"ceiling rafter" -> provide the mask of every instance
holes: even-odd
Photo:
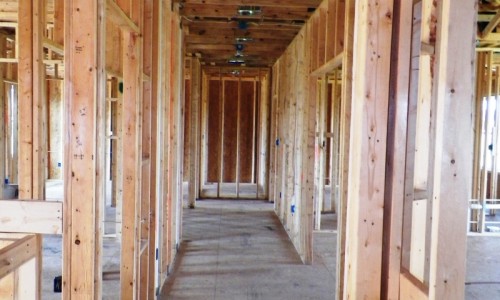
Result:
[[[202,64],[223,66],[229,64],[229,60],[236,58],[243,61],[245,66],[270,67],[279,58],[322,1],[318,0],[245,0],[234,1],[220,0],[183,0],[177,1],[180,5],[180,13],[183,17],[182,25],[186,30],[185,42],[187,55],[194,55],[201,58]],[[250,13],[242,16],[238,11],[242,7],[255,9],[255,13]],[[242,37],[250,39],[245,42]]]

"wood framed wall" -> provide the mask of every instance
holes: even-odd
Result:
[[[342,162],[348,155],[348,149],[344,148],[342,141],[349,137],[349,131],[341,124],[346,124],[347,104],[350,100],[344,94],[337,104],[344,103],[343,107],[336,106],[339,128],[333,134],[333,128],[327,128],[327,120],[326,107],[334,108],[330,102],[329,81],[327,75],[340,67],[345,63],[349,63],[349,54],[344,30],[353,26],[346,26],[346,2],[332,0],[323,2],[298,36],[284,54],[273,67],[271,140],[276,142],[271,143],[270,182],[270,200],[275,202],[276,212],[290,233],[290,237],[304,260],[310,263],[312,252],[310,241],[313,229],[312,220],[316,220],[316,228],[319,229],[320,215],[324,201],[325,181],[334,173],[340,171]],[[338,162],[333,170],[332,152],[326,153],[332,146],[327,147],[327,139],[334,136],[339,143]],[[336,204],[334,210],[340,210],[340,203],[345,197],[343,192],[346,186],[341,184],[341,171],[338,176],[340,199],[335,199]],[[342,82],[347,82],[349,68],[342,67]],[[304,61],[296,60],[302,54],[306,55]],[[293,71],[296,63],[298,67],[298,72]],[[301,211],[298,215],[295,211],[300,207]],[[331,167],[327,169],[327,159]],[[339,232],[343,228],[339,223]]]
[[[269,96],[270,73],[268,69],[250,68],[225,68],[203,67],[201,94],[201,127],[199,132],[201,136],[200,175],[200,198],[266,199],[268,190],[267,173],[268,168],[269,114],[270,105]],[[238,74],[234,73],[236,69]]]

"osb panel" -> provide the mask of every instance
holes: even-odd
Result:
[[[238,81],[234,81],[224,81],[224,120],[223,163],[224,167],[223,172],[223,182],[236,182],[237,147],[237,122],[238,100]]]
[[[220,127],[221,107],[220,82],[217,80],[211,80],[209,83],[209,89],[208,93],[209,97],[208,102],[208,146],[207,177],[207,182],[218,182],[220,171],[219,160],[221,153],[221,132]]]
[[[252,183],[252,171],[253,139],[253,134],[254,130],[253,126],[254,114],[254,82],[249,82],[245,81],[241,83],[241,91],[240,114],[240,134],[239,138],[240,148],[240,183]]]

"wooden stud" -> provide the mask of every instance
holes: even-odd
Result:
[[[221,132],[221,139],[220,154],[219,161],[220,171],[218,184],[217,189],[217,198],[221,198],[221,186],[223,181],[224,167],[224,138],[225,134],[224,129],[225,120],[224,116],[225,116],[224,112],[225,102],[225,93],[224,82],[222,78],[221,70],[219,70],[219,95],[221,103],[220,106],[220,113],[219,113],[221,120],[221,126],[220,124]]]
[[[433,88],[433,110],[436,122],[431,132],[435,139],[436,146],[431,152],[434,156],[433,206],[429,293],[429,299],[461,299],[465,298],[464,291],[466,251],[466,228],[462,225],[467,216],[467,202],[470,196],[470,188],[472,141],[472,107],[474,91],[474,65],[470,63],[474,60],[475,28],[469,24],[475,23],[477,5],[468,1],[455,1],[451,3],[437,3],[437,35],[435,73]],[[470,141],[463,147],[457,147],[456,140]]]
[[[339,205],[337,209],[337,224],[338,228],[337,243],[338,247],[337,260],[337,292],[336,299],[343,299],[346,294],[345,286],[346,254],[347,224],[347,207],[349,196],[349,163],[351,150],[350,145],[352,108],[353,94],[352,94],[354,78],[353,79],[354,42],[355,0],[345,0],[345,25],[343,35],[345,41],[343,50],[344,54],[342,65],[342,91],[340,131],[340,161],[339,165],[340,175],[340,194]],[[338,11],[338,14],[342,13]]]
[[[314,183],[312,179],[314,172],[315,150],[314,146],[315,134],[315,127],[316,97],[314,89],[316,85],[316,78],[308,76],[310,68],[307,64],[308,60],[307,57],[313,55],[311,51],[310,44],[306,42],[310,40],[310,31],[303,29],[304,39],[304,43],[298,47],[298,57],[304,57],[303,61],[298,63],[303,66],[299,70],[298,78],[302,79],[302,84],[297,85],[297,99],[306,99],[303,104],[303,109],[301,117],[303,119],[303,123],[300,142],[302,147],[301,163],[302,161],[300,184],[300,220],[301,226],[300,233],[300,243],[303,249],[303,254],[302,259],[305,264],[313,264],[313,222]]]
[[[335,44],[338,37],[336,36],[337,8],[337,3],[340,1],[334,0],[329,0],[325,2],[327,2],[326,33],[325,40],[326,46],[325,57],[325,61],[328,61],[335,57]]]
[[[485,58],[488,52],[478,52],[476,55],[476,94],[475,92],[476,97],[474,105],[475,110],[474,119],[474,129],[475,133],[474,138],[474,148],[473,171],[472,199],[478,201],[480,196],[480,178],[481,174],[480,170],[481,150],[481,142],[483,123],[482,113],[483,113],[482,107],[484,94],[483,92],[485,72]],[[478,210],[473,210],[472,221],[478,221]],[[478,231],[478,223],[471,225],[469,230]]]
[[[260,128],[259,137],[259,149],[258,181],[257,179],[258,185],[262,186],[263,191],[258,198],[266,198],[271,201],[272,191],[271,193],[270,181],[273,173],[270,166],[273,160],[272,153],[269,149],[275,145],[272,134],[273,130],[272,119],[272,113],[271,109],[272,105],[272,98],[270,97],[271,91],[271,73],[267,70],[261,81],[260,98],[260,104],[259,102],[260,111],[259,115],[260,119],[259,124]]]
[[[208,147],[209,143],[208,128],[208,111],[209,85],[209,79],[207,75],[203,69],[202,71],[202,79],[201,118],[201,127],[200,132],[201,138],[202,144],[201,142],[200,169],[200,179],[199,184],[200,196],[204,186],[208,181]],[[218,162],[218,156],[217,159]],[[218,179],[218,173],[217,176]]]
[[[391,66],[391,85],[389,118],[388,145],[388,165],[392,167],[387,169],[386,192],[384,210],[384,215],[388,216],[384,222],[384,248],[382,262],[382,299],[398,299],[400,287],[401,251],[403,216],[404,187],[403,180],[405,176],[407,127],[409,82],[411,33],[413,4],[406,2],[395,3],[394,15],[395,25],[392,60],[398,62]]]
[[[32,153],[33,161],[33,177],[32,196],[41,199],[45,199],[45,181],[47,177],[46,171],[47,143],[47,111],[46,92],[45,69],[43,62],[44,55],[42,50],[42,45],[44,37],[45,27],[45,0],[39,0],[33,7],[33,71],[33,126],[33,131],[32,135],[33,143]]]
[[[7,134],[9,126],[7,123],[6,117],[8,114],[8,98],[6,95],[6,85],[4,82],[6,67],[5,65],[0,65],[0,96],[1,94],[0,100],[0,157],[4,158],[0,162],[0,179],[6,180],[7,176],[9,161],[7,154],[9,151],[7,145],[9,145],[9,134]],[[6,44],[6,40],[4,36],[0,35],[0,56],[5,52]],[[0,188],[0,193],[3,199],[5,185],[1,183]]]
[[[270,132],[269,153],[270,153],[268,193],[270,201],[275,203],[275,209],[277,212],[276,188],[277,168],[277,164],[278,156],[277,158],[278,148],[277,142],[278,140],[278,110],[277,108],[278,104],[279,70],[279,60],[273,67],[271,73],[271,90],[270,107],[271,105],[270,114],[271,112],[270,119],[271,119]]]
[[[64,0],[55,0],[54,3],[54,29],[53,38],[54,42],[60,45],[64,45]]]
[[[315,161],[315,168],[316,178],[315,186],[317,190],[315,201],[315,230],[321,230],[321,215],[323,208],[325,197],[325,179],[326,157],[326,141],[325,137],[326,115],[328,88],[328,80],[326,75],[323,75],[320,81],[317,82],[318,91],[319,91],[317,99],[316,118],[317,119],[316,126],[316,151],[319,155]]]
[[[258,89],[258,84],[260,81],[260,76],[254,81],[253,88],[252,111],[252,148],[251,155],[252,159],[251,166],[251,183],[256,183],[257,187],[256,198],[258,198],[258,185],[256,182],[256,151],[257,145],[256,141],[257,135],[257,117]]]
[[[19,79],[18,90],[19,103],[18,108],[18,115],[23,117],[19,119],[18,131],[19,139],[19,189],[20,198],[29,199],[33,197],[33,139],[33,128],[34,124],[33,111],[34,104],[33,95],[33,83],[34,79],[33,70],[33,21],[32,17],[33,13],[33,7],[31,2],[26,1],[19,4],[19,43],[23,44],[18,55],[20,63],[18,65],[18,75]]]
[[[136,299],[138,294],[139,276],[140,224],[140,196],[142,171],[141,164],[141,118],[140,120],[142,103],[141,94],[141,55],[140,50],[141,44],[140,37],[131,32],[123,31],[124,51],[124,79],[123,110],[122,114],[123,120],[123,124],[128,124],[123,129],[122,145],[128,145],[123,147],[123,206],[122,229],[122,244],[120,277],[121,285],[121,297]]]
[[[199,143],[200,143],[198,130],[199,131],[201,95],[201,66],[198,59],[193,59],[191,73],[191,120],[190,118],[191,126],[191,139],[189,142],[190,157],[189,162],[190,177],[189,175],[189,189],[188,204],[190,208],[194,208],[196,204],[196,198],[198,194],[199,181]]]
[[[384,190],[385,180],[385,165],[390,68],[390,62],[392,34],[392,25],[388,16],[392,16],[393,3],[390,1],[378,2],[370,0],[363,0],[356,3],[356,10],[355,29],[357,33],[355,42],[353,71],[354,77],[352,97],[357,100],[352,103],[350,154],[349,167],[349,199],[347,220],[346,263],[349,267],[345,271],[345,297],[352,298],[368,298],[379,297],[380,291],[382,247]]]
[[[22,238],[7,246],[0,249],[0,262],[2,262],[0,265],[0,279],[4,278],[7,275],[23,266],[26,263],[33,258],[37,257],[37,248],[40,246],[37,242],[37,237],[34,235],[27,235],[26,237]],[[26,299],[28,298],[22,297],[20,299]],[[35,282],[31,281],[32,285]],[[36,275],[36,273],[32,275]]]
[[[241,145],[240,141],[241,131],[241,114],[240,110],[241,104],[241,90],[242,92],[241,85],[241,77],[238,77],[237,107],[236,128],[237,126],[236,133],[236,188],[236,198],[238,199],[240,195],[240,190],[241,172],[240,167],[241,169],[241,162],[240,164],[241,155],[240,150],[241,152]]]
[[[166,3],[162,3],[162,24],[161,26],[164,30],[161,35],[162,43],[160,49],[162,49],[161,57],[163,61],[161,65],[160,74],[162,74],[161,91],[162,106],[161,115],[162,123],[160,136],[162,137],[161,148],[166,150],[162,154],[161,174],[163,174],[162,191],[162,202],[160,206],[162,210],[161,219],[161,225],[162,231],[161,240],[161,247],[162,251],[161,258],[161,266],[160,270],[161,278],[160,280],[161,286],[166,279],[170,263],[171,249],[171,214],[170,191],[170,163],[169,159],[170,155],[169,136],[169,124],[167,121],[170,117],[170,96],[171,91],[169,87],[170,83],[172,59],[171,58],[171,35],[173,29],[171,25],[172,20],[171,1],[167,1]]]
[[[483,153],[481,154],[483,158],[483,165],[481,171],[481,182],[479,198],[479,202],[483,208],[480,213],[480,216],[478,222],[478,228],[479,232],[485,232],[485,207],[487,195],[488,172],[486,164],[486,158],[488,154],[488,147],[485,146],[483,149]],[[487,101],[486,102],[486,107],[484,124],[484,132],[487,132],[491,125],[490,123],[491,121],[489,117],[491,107],[489,99],[492,95],[493,67],[492,60],[493,52],[489,51],[486,57],[487,73],[486,80],[486,84],[485,88]]]
[[[91,2],[77,0],[66,3],[65,12],[65,76],[67,80],[65,87],[66,134],[65,147],[65,175],[64,230],[63,239],[64,243],[63,260],[63,297],[69,299],[73,297],[101,298],[102,254],[101,248],[102,232],[102,214],[101,209],[104,202],[102,184],[104,169],[102,162],[104,158],[104,149],[102,143],[104,136],[104,127],[99,117],[104,111],[103,102],[96,99],[105,99],[105,88],[104,59],[103,24],[104,2],[100,0]],[[90,24],[82,27],[78,24]]]
[[[327,14],[327,7],[328,1],[323,1],[322,4],[317,10],[318,18],[318,52],[317,56],[318,62],[317,67],[324,65],[326,56],[326,42],[327,26],[326,22]]]
[[[182,205],[183,197],[182,178],[183,162],[182,158],[184,141],[183,140],[183,125],[184,101],[180,100],[184,98],[184,83],[183,64],[175,63],[171,63],[174,67],[174,76],[172,83],[172,88],[175,92],[172,98],[175,107],[174,124],[174,142],[175,150],[174,155],[175,159],[174,164],[174,180],[173,184],[175,188],[173,198],[175,201],[175,213],[172,218],[174,222],[174,235],[175,239],[172,245],[172,249],[175,256],[180,243],[182,228]],[[172,44],[175,46],[172,58],[173,62],[183,61],[184,55],[183,33],[180,27],[179,4],[174,5],[174,16],[172,25],[174,29],[175,27]],[[175,259],[173,255],[172,262]]]
[[[151,40],[150,43],[144,43],[144,45],[151,45],[150,49],[151,61],[151,128],[151,153],[150,162],[151,166],[150,173],[150,198],[149,247],[149,272],[148,295],[155,295],[155,290],[160,287],[156,282],[160,260],[157,257],[159,253],[157,240],[159,235],[158,217],[160,200],[158,190],[158,186],[161,184],[159,176],[159,145],[160,139],[158,135],[159,129],[158,117],[160,108],[159,101],[159,80],[160,78],[158,65],[160,60],[159,56],[159,52],[160,16],[160,11],[161,7],[159,1],[153,0],[149,0],[144,3],[145,18],[144,22],[151,27],[150,35]]]

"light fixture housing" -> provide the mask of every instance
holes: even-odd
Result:
[[[240,6],[237,11],[240,16],[251,16],[260,15],[262,12],[261,7],[257,6]]]
[[[243,43],[252,42],[253,40],[253,38],[249,37],[236,37],[235,39],[236,43]]]
[[[244,64],[245,62],[245,60],[241,58],[235,57],[231,58],[228,61],[229,64]]]

